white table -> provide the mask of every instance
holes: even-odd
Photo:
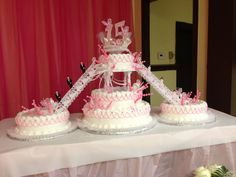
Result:
[[[69,134],[51,140],[35,142],[26,142],[9,139],[6,135],[6,130],[14,125],[14,119],[6,119],[0,122],[0,176],[3,177],[22,176],[47,172],[50,172],[59,169],[77,167],[100,162],[123,159],[135,158],[160,154],[181,150],[192,149],[200,147],[205,147],[213,145],[217,145],[236,141],[236,118],[213,109],[212,111],[216,116],[216,122],[201,126],[172,126],[158,123],[153,129],[141,134],[131,135],[116,135],[111,136],[105,135],[96,135],[81,131],[79,129]],[[78,117],[78,114],[72,114],[72,118]]]

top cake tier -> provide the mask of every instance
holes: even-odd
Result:
[[[107,65],[108,69],[113,72],[128,72],[135,71],[134,58],[135,57],[131,54],[110,54],[106,57],[105,55],[101,55],[98,60],[99,62],[105,65]]]

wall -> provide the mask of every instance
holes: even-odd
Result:
[[[232,81],[231,96],[231,114],[235,116],[236,116],[236,61],[233,61],[232,70]],[[236,60],[235,57],[234,60]]]
[[[160,52],[164,52],[167,56],[168,52],[169,51],[173,51],[175,54],[175,27],[176,21],[186,22],[188,23],[192,23],[193,4],[193,0],[159,0],[150,3],[150,50],[151,64],[170,64],[175,63],[175,59],[170,59],[166,56],[166,59],[161,60],[157,60],[157,53]]]
[[[199,0],[199,4],[198,25],[198,43],[197,70],[197,88],[200,90],[201,94],[201,99],[205,100],[206,99],[207,79],[207,59],[208,35],[208,0]]]
[[[163,71],[153,72],[157,78],[159,78],[163,77],[164,79],[164,83],[169,89],[174,90],[176,89],[176,71],[174,70],[169,70],[167,71]],[[152,94],[151,97],[151,105],[154,106],[159,106],[162,101],[164,101],[164,100],[160,94],[155,90],[151,87],[150,93]]]
[[[197,87],[201,92],[201,99],[205,100],[206,98],[206,94],[207,72],[207,60],[208,30],[208,0],[197,0],[199,1],[199,5],[198,10],[199,8],[198,23],[198,39],[197,70]],[[135,28],[139,28],[135,31],[141,31],[141,19],[140,15],[136,15],[141,13],[141,0],[133,0],[134,6],[135,6],[134,11],[135,20],[136,24],[135,23]],[[150,20],[151,32],[150,30],[151,39],[154,39],[157,34],[158,30],[151,30],[154,29],[158,29],[159,26],[154,18],[155,17],[155,13],[153,10],[157,7],[151,6],[150,9]],[[158,46],[157,41],[152,40],[150,45],[152,51],[154,51],[151,55],[151,63],[153,64],[157,64],[157,59],[156,55],[157,51],[154,46]],[[136,47],[137,45],[141,47],[141,33],[137,32],[135,36],[137,36],[134,38],[139,38],[136,42]],[[174,77],[170,80],[171,86],[175,81],[176,83],[176,76],[172,76]],[[155,2],[152,2],[154,5],[159,1],[159,3],[163,0],[159,0]],[[179,0],[171,0],[174,1],[173,3],[179,2]],[[189,12],[184,11],[186,10],[182,10],[189,14],[191,13]],[[187,2],[188,3],[192,1],[186,0]],[[154,104],[158,103],[158,101],[154,103]],[[170,1],[168,0],[164,0],[165,1]],[[161,99],[156,98],[159,100]]]
[[[169,51],[173,51],[175,54],[175,27],[176,21],[186,22],[188,23],[192,23],[193,4],[193,0],[159,0],[150,3],[150,60],[151,64],[174,64],[176,59],[169,59],[168,54]],[[162,77],[165,83],[169,89],[174,90],[176,89],[176,70],[170,70],[166,71],[159,71],[154,73],[158,78]],[[163,99],[155,90],[151,88],[151,106],[159,106]],[[162,52],[166,55],[165,59],[159,60],[157,58],[158,52]]]

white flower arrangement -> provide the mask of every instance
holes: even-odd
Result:
[[[236,174],[235,174],[228,170],[225,166],[221,165],[213,164],[215,165],[211,165],[206,167],[202,166],[197,168],[194,172],[195,177],[236,177]]]

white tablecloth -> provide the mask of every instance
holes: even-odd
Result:
[[[6,130],[14,125],[13,119],[6,119],[0,122],[0,177],[17,176],[21,176],[52,171],[58,169],[79,166],[99,162],[145,156],[167,152],[206,146],[232,142],[236,141],[236,118],[218,111],[212,110],[212,111],[216,116],[216,122],[202,126],[172,126],[158,123],[153,129],[141,134],[131,135],[118,135],[114,136],[89,134],[78,129],[74,132],[51,140],[35,142],[26,142],[9,139],[6,135]],[[78,114],[72,114],[72,118],[78,117]]]

